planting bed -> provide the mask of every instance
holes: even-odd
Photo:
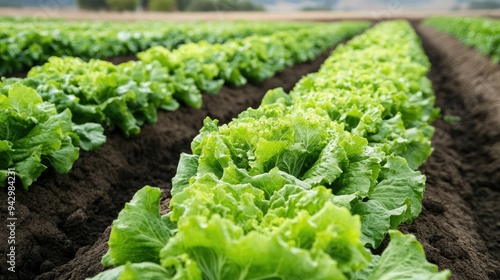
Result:
[[[201,111],[184,107],[174,112],[160,112],[157,125],[144,126],[140,135],[131,139],[124,139],[119,132],[109,134],[107,143],[96,152],[82,153],[69,174],[61,175],[51,170],[42,175],[28,192],[16,191],[16,200],[18,221],[17,236],[17,279],[82,279],[95,275],[104,269],[99,261],[106,251],[109,232],[106,228],[136,191],[147,184],[160,187],[164,192],[164,199],[168,199],[169,183],[175,172],[180,153],[189,151],[191,141],[201,127],[203,118],[208,115],[225,123],[249,106],[256,107],[267,89],[283,86],[288,92],[304,73],[315,72],[330,52],[326,52],[314,61],[289,68],[260,85],[247,85],[239,89],[224,87],[218,96],[205,95]],[[453,279],[500,279],[500,185],[500,66],[448,36],[428,28],[415,25],[432,65],[430,77],[443,115],[459,116],[461,120],[446,117],[435,122],[436,131],[433,141],[434,153],[420,169],[428,177],[422,212],[413,225],[403,225],[399,229],[407,233],[413,233],[424,247],[429,261],[437,264],[440,269],[451,269]],[[6,190],[0,193],[2,202],[1,215],[5,214]],[[1,226],[0,234],[6,237],[6,228]],[[0,254],[6,255],[2,246]]]
[[[288,68],[260,85],[249,85],[239,88],[224,87],[218,95],[212,96],[207,94],[203,95],[203,107],[199,109],[183,107],[173,112],[159,112],[157,125],[143,127],[140,135],[126,140],[119,131],[107,135],[108,140],[97,152],[83,152],[71,171],[65,175],[58,174],[53,170],[47,170],[27,192],[21,191],[22,185],[18,185],[16,195],[16,214],[18,218],[18,226],[16,230],[17,256],[16,274],[17,279],[33,279],[40,275],[39,279],[83,279],[87,276],[93,276],[103,268],[99,266],[101,256],[93,256],[83,261],[85,265],[98,264],[94,270],[83,272],[76,267],[56,269],[75,257],[79,249],[80,254],[90,245],[94,244],[98,237],[115,218],[125,203],[130,200],[135,192],[147,184],[167,189],[167,183],[174,176],[180,153],[189,151],[191,141],[202,126],[203,119],[207,116],[218,119],[223,123],[227,122],[249,106],[257,107],[267,90],[281,86],[289,91],[303,75],[316,71],[330,53],[331,49],[311,62],[304,63]],[[6,215],[7,188],[0,193],[2,203],[1,216]],[[7,236],[7,227],[1,227],[0,236]],[[6,246],[1,246],[0,255],[6,255]],[[6,266],[2,266],[2,274],[7,274]]]

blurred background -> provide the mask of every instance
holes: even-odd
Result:
[[[190,12],[207,11],[259,11],[282,12],[315,11],[369,11],[385,9],[398,9],[410,11],[443,11],[500,9],[500,0],[421,0],[417,1],[407,0],[0,0],[0,7],[18,8],[23,7],[56,7],[75,10],[138,11]]]

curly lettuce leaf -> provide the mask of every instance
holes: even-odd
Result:
[[[4,159],[0,163],[0,167],[3,171],[14,167],[17,176],[21,179],[24,188],[27,189],[41,174],[48,166],[52,166],[60,173],[67,173],[79,156],[79,148],[74,145],[72,137],[72,129],[71,114],[68,109],[58,114],[54,105],[43,101],[40,95],[34,90],[17,83],[9,86],[6,95],[0,95],[0,139],[1,143],[0,154],[4,155]],[[6,179],[2,175],[2,182]]]
[[[178,222],[179,231],[161,251],[162,265],[167,265],[171,258],[185,254],[197,264],[203,275],[212,279],[260,279],[268,277],[279,277],[287,279],[348,279],[346,276],[352,271],[363,267],[369,261],[369,257],[359,240],[359,220],[349,214],[348,210],[339,208],[328,202],[324,207],[312,216],[305,211],[298,212],[295,218],[284,221],[282,225],[270,231],[251,231],[247,234],[229,220],[222,218],[218,215],[214,215],[209,219],[203,216],[188,216]]]

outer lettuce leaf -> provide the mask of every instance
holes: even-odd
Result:
[[[384,238],[389,229],[395,229],[401,222],[412,222],[418,215],[421,211],[421,203],[425,186],[425,177],[418,172],[411,170],[404,159],[399,157],[389,156],[384,159],[387,162],[382,166],[376,161],[376,157],[369,159],[370,161],[363,160],[357,163],[364,163],[364,165],[354,163],[354,170],[350,169],[347,173],[347,180],[338,180],[346,185],[346,189],[340,188],[337,194],[356,194],[358,198],[351,202],[351,213],[361,215],[362,225],[362,239],[364,243],[374,248],[378,247]],[[372,176],[377,173],[376,177]]]
[[[50,163],[56,170],[57,172],[61,173],[65,173],[69,172],[72,167],[73,162],[77,161],[79,154],[79,149],[73,146],[71,138],[67,135],[62,141],[61,145],[58,150],[53,152],[47,156],[47,159]]]
[[[361,197],[366,197],[371,187],[375,185],[379,176],[381,168],[381,164],[386,155],[378,149],[366,146],[366,141],[359,140],[354,142],[355,143],[361,144],[361,151],[354,153],[348,153],[349,161],[348,168],[344,168],[344,172],[340,176],[331,186],[335,194],[340,195],[356,194]],[[354,136],[353,139],[357,139]]]
[[[420,214],[422,207],[421,203],[425,186],[425,177],[418,172],[411,170],[404,159],[392,156],[387,157],[387,162],[382,169],[379,178],[379,183],[370,190],[369,197],[371,200],[375,200],[383,205],[387,209],[395,209],[400,207],[405,204],[407,197],[410,201],[411,208],[407,210],[405,221],[411,222],[413,220]]]
[[[168,215],[164,216],[160,216],[159,207],[159,202],[161,198],[161,193],[159,189],[146,186],[135,194],[133,198],[120,213],[117,219],[113,222],[112,229],[109,241],[109,250],[103,258],[103,264],[108,266],[112,265],[116,266],[125,264],[128,262],[138,263],[143,262],[159,262],[159,257],[158,253],[164,245],[165,245],[175,232],[175,228],[169,219]]]
[[[98,124],[94,123],[86,123],[81,125],[73,124],[71,129],[78,139],[79,144],[77,145],[81,148],[86,151],[91,151],[95,150],[104,144],[106,140],[106,136],[103,134],[104,130],[102,126]]]
[[[14,164],[13,166],[16,171],[16,175],[20,178],[22,183],[25,190],[27,190],[30,185],[41,175],[43,171],[45,171],[47,167],[42,163],[41,147],[39,147],[35,150],[33,150],[33,153],[19,161]],[[4,180],[8,179],[5,176]]]
[[[417,241],[413,235],[404,235],[398,231],[389,231],[391,240],[388,247],[385,249],[380,258],[374,259],[374,263],[365,271],[356,275],[353,279],[382,280],[418,279],[426,279],[433,280],[448,279],[451,274],[449,270],[444,270],[439,273],[436,265],[427,262],[422,245]]]
[[[309,183],[313,185],[325,184],[329,184],[333,183],[335,179],[339,177],[343,171],[343,166],[345,170],[346,161],[348,161],[346,151],[342,147],[340,143],[343,139],[339,136],[340,137],[336,137],[328,143],[319,156],[315,164],[304,174],[303,178],[305,182]]]
[[[434,132],[434,128],[426,124],[421,127],[408,129],[406,132],[408,139],[408,144],[407,149],[402,156],[407,160],[408,164],[412,169],[416,169],[428,159],[431,154],[433,150],[430,143],[429,139],[431,139]]]
[[[178,193],[182,191],[183,189],[189,185],[190,179],[196,175],[198,167],[199,156],[195,155],[190,155],[185,153],[181,153],[180,159],[178,165],[175,177],[172,180],[172,184],[171,195],[174,196]]]
[[[392,210],[387,209],[376,200],[369,200],[365,202],[358,200],[352,201],[351,212],[360,216],[362,225],[362,232],[363,234],[361,238],[364,244],[373,248],[377,248],[384,239],[389,229],[394,228],[403,220],[398,217],[402,217],[408,207],[407,204]],[[397,218],[398,223],[394,227],[390,221]]]
[[[93,280],[130,280],[163,279],[168,280],[179,279],[183,278],[174,278],[168,270],[157,264],[148,262],[136,263],[132,263],[128,262],[124,265],[122,265],[110,270],[108,270],[90,279]]]

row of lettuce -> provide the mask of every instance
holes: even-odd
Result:
[[[414,237],[394,230],[401,222],[411,222],[419,215],[426,178],[413,169],[426,160],[431,151],[429,144],[434,129],[429,125],[438,113],[433,107],[434,98],[430,83],[426,76],[429,64],[417,37],[407,22],[395,21],[380,24],[335,50],[318,72],[304,77],[289,95],[278,89],[268,91],[259,109],[247,109],[227,125],[219,126],[216,120],[206,119],[203,128],[191,144],[192,154],[182,154],[176,175],[172,181],[172,196],[167,214],[160,214],[161,190],[147,186],[138,191],[113,223],[109,241],[109,250],[103,258],[103,264],[114,268],[95,276],[93,280],[133,279],[367,279],[448,279],[449,271],[439,272],[436,266],[427,262],[422,247]],[[372,254],[368,248],[378,248],[388,232],[390,236],[390,243],[380,256]]]
[[[15,168],[26,190],[48,166],[52,166],[60,173],[68,172],[79,155],[79,148],[86,150],[95,150],[105,142],[104,129],[119,128],[126,137],[139,134],[141,125],[156,123],[158,109],[175,111],[181,103],[199,109],[202,99],[201,91],[216,94],[225,83],[237,86],[243,85],[249,81],[258,82],[273,76],[277,72],[288,66],[311,59],[348,37],[360,32],[370,25],[366,22],[347,22],[335,24],[321,24],[299,30],[277,32],[268,36],[252,36],[241,39],[230,40],[221,44],[211,44],[204,42],[186,44],[172,51],[159,46],[138,54],[139,60],[116,65],[100,60],[85,62],[79,58],[69,57],[52,57],[46,64],[33,68],[25,79],[14,78],[2,79],[0,86],[0,156],[0,183],[6,181],[8,168]]]
[[[467,17],[436,17],[434,18],[430,18],[424,21],[424,25],[430,26],[439,31],[447,33],[452,36],[455,37],[468,46],[477,49],[482,55],[491,57],[494,63],[500,63],[500,20],[491,18],[483,18],[479,17],[475,18]]]
[[[186,43],[204,41],[211,43],[222,43],[229,40],[246,37],[253,34],[260,35],[269,35],[276,31],[293,30],[300,29],[309,24],[287,23],[277,23],[237,22],[229,24],[223,23],[178,23],[152,22],[121,23],[111,22],[77,22],[33,20],[4,21],[0,19],[0,76],[20,72],[45,62],[52,56],[73,56],[88,60],[92,58],[107,58],[116,56],[131,55],[155,46],[162,46],[172,49]]]

